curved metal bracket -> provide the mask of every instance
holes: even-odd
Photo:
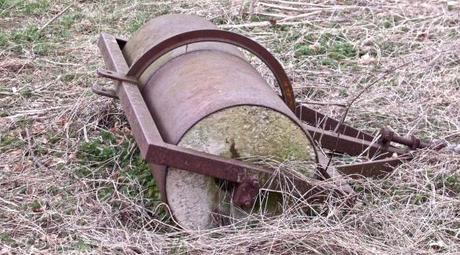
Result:
[[[244,36],[234,33],[226,31],[211,29],[207,29],[205,30],[196,30],[175,35],[164,40],[148,50],[132,64],[126,76],[130,79],[137,80],[148,67],[166,53],[183,46],[194,43],[205,42],[216,42],[225,43],[237,46],[250,52],[256,56],[270,69],[277,81],[281,91],[282,98],[288,107],[295,113],[295,99],[292,87],[289,79],[285,71],[279,61],[265,48],[256,42]]]

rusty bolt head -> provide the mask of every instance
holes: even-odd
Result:
[[[239,184],[236,188],[233,195],[233,203],[238,206],[243,207],[247,207],[245,208],[252,206],[259,191],[259,182],[257,178],[253,177],[251,177]]]

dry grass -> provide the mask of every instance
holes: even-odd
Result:
[[[357,206],[345,213],[329,204],[330,213],[313,217],[290,209],[278,218],[268,219],[255,215],[252,224],[195,232],[182,231],[174,227],[162,208],[144,163],[139,159],[125,119],[118,104],[92,94],[89,88],[96,81],[95,70],[103,64],[96,45],[97,36],[102,30],[127,37],[149,18],[166,13],[191,13],[203,16],[227,29],[247,35],[269,48],[282,62],[293,80],[298,99],[308,102],[345,104],[370,83],[378,80],[351,108],[347,122],[374,133],[387,124],[401,134],[415,134],[425,138],[439,138],[460,144],[460,3],[456,1],[374,1],[370,0],[298,2],[293,0],[185,1],[96,1],[0,0],[0,254],[101,253],[145,253],[284,254],[299,253],[390,254],[460,253],[460,157],[447,152],[420,151],[415,160],[396,169],[392,175],[383,180],[364,180],[354,184],[360,191]],[[335,106],[313,105],[332,116],[340,117],[345,109]],[[70,5],[70,8],[46,26],[41,27]],[[260,69],[268,79],[267,70]]]

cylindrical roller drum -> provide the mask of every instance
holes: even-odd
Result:
[[[166,142],[229,158],[241,159],[259,157],[264,158],[269,157],[278,161],[294,160],[310,162],[316,162],[315,150],[308,135],[303,129],[295,116],[255,69],[245,59],[243,55],[236,47],[224,43],[207,42],[188,45],[177,49],[164,56],[149,67],[143,74],[141,78],[142,93],[149,109],[157,124],[163,138]],[[233,187],[211,177],[177,169],[166,169],[162,166],[150,165],[163,198],[167,201],[175,219],[184,228],[200,229],[207,228],[221,224],[223,220],[212,217],[214,213],[237,217],[245,211],[234,207],[231,202]],[[213,24],[199,17],[184,15],[169,15],[156,18],[149,22],[128,41],[123,50],[125,57],[130,65],[151,47],[167,37],[184,32],[200,29],[217,29]],[[305,169],[304,173],[311,176],[314,174],[314,163],[309,169]]]

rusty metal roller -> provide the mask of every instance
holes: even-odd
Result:
[[[289,160],[316,161],[315,151],[308,134],[304,130],[292,111],[264,80],[254,67],[249,64],[240,50],[233,43],[211,42],[198,42],[173,49],[148,65],[139,77],[139,85],[147,106],[153,117],[164,140],[169,143],[228,158],[244,159],[254,157],[270,157],[279,161]],[[232,195],[234,191],[230,185],[211,177],[184,170],[151,164],[151,168],[163,198],[168,203],[176,221],[184,228],[207,228],[221,224],[223,220],[213,216],[214,214],[236,217],[244,216],[245,211],[252,208],[238,208],[232,204]],[[150,53],[146,52],[166,39],[177,35],[192,31],[209,29],[216,30],[216,26],[200,17],[185,15],[168,15],[156,18],[147,23],[129,39],[123,49],[123,54],[129,66]],[[313,175],[315,165],[307,171],[308,175]]]
[[[448,145],[443,142],[425,142],[414,136],[407,137],[399,136],[386,127],[376,137],[318,112],[295,100],[291,84],[282,66],[270,52],[253,40],[231,32],[219,30],[211,23],[199,17],[183,15],[169,15],[156,18],[147,23],[128,42],[106,33],[102,33],[98,43],[107,69],[97,69],[99,75],[116,81],[114,90],[93,84],[93,91],[97,94],[119,99],[143,158],[148,162],[163,198],[168,204],[174,217],[180,226],[191,229],[202,229],[227,224],[233,219],[239,219],[262,207],[264,214],[280,213],[282,198],[278,192],[285,188],[291,190],[290,194],[314,203],[326,200],[332,196],[342,199],[344,205],[353,206],[355,192],[341,175],[346,175],[352,178],[381,177],[392,171],[394,167],[413,158],[413,151],[420,149],[440,150]],[[260,59],[272,72],[278,84],[281,95],[275,93],[256,70],[245,58],[238,47],[248,51]],[[323,153],[324,149],[329,150],[331,155],[344,154],[351,156],[367,157],[371,160],[345,165],[333,165],[328,155]],[[280,178],[268,181],[273,175],[273,159],[278,162],[291,161],[302,162],[303,166],[294,171],[284,168],[276,173]],[[321,153],[317,153],[312,141],[321,148]]]

